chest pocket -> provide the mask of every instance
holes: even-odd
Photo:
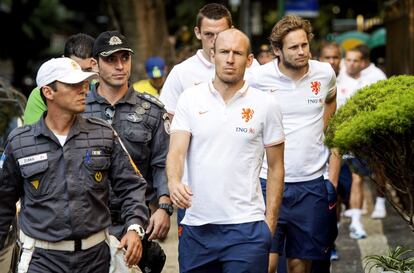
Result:
[[[152,137],[150,132],[143,129],[137,128],[133,128],[135,129],[128,128],[125,133],[125,138],[132,142],[145,143],[149,142],[150,141]]]
[[[47,159],[42,161],[33,163],[21,166],[20,165],[20,170],[25,182],[24,187],[25,191],[30,193],[33,196],[42,196],[48,194],[54,190],[54,183],[53,179],[46,179],[45,173],[48,168],[48,163]]]
[[[110,158],[107,156],[91,156],[88,160],[84,159],[84,163],[88,177],[86,182],[87,186],[95,190],[103,190],[107,189],[108,185],[108,169],[110,166]]]

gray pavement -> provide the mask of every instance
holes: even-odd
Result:
[[[339,256],[339,260],[332,263],[332,273],[364,273],[362,260],[365,255],[386,253],[389,247],[403,246],[414,248],[414,234],[409,227],[389,204],[387,204],[387,218],[380,220],[374,220],[369,217],[373,207],[371,190],[372,186],[368,180],[365,184],[365,192],[367,213],[363,217],[363,222],[368,236],[366,239],[356,240],[350,238],[348,229],[350,222],[350,218],[342,218],[337,241],[337,248]],[[171,217],[172,224],[169,235],[165,241],[161,244],[167,256],[166,264],[162,273],[178,273],[178,256],[176,214]],[[374,273],[379,271],[371,271]]]

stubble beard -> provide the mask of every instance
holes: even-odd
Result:
[[[308,60],[305,64],[301,65],[297,65],[293,63],[288,61],[284,58],[282,61],[283,64],[287,69],[292,70],[300,70],[308,65],[309,61],[309,58]]]
[[[234,85],[240,82],[243,78],[244,77],[233,76],[227,77],[220,75],[216,73],[217,78],[223,83],[227,85]]]

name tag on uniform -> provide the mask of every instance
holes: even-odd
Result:
[[[21,166],[37,162],[47,160],[47,153],[43,153],[41,154],[35,155],[18,159],[18,162],[20,166]]]

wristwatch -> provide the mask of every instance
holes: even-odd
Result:
[[[165,203],[161,203],[160,205],[159,203],[159,208],[162,209],[164,209],[170,217],[173,214],[174,210],[173,206],[171,204]]]
[[[142,241],[142,239],[143,239],[145,235],[145,231],[143,227],[137,224],[133,224],[129,226],[127,230],[128,231],[132,230],[136,232]]]

